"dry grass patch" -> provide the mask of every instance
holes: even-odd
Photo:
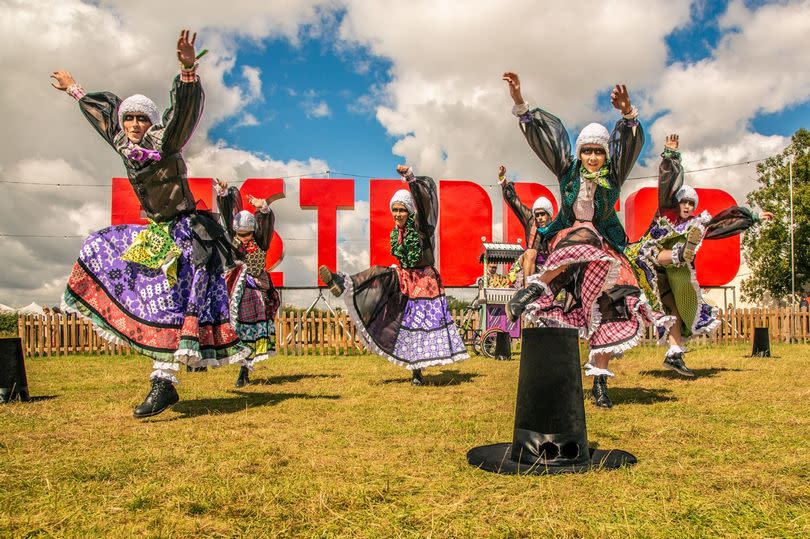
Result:
[[[616,408],[606,411],[585,403],[591,444],[632,451],[640,459],[636,467],[610,472],[548,477],[509,477],[486,473],[467,466],[465,455],[469,447],[511,439],[518,364],[476,358],[454,366],[427,370],[425,388],[411,387],[407,372],[375,357],[276,357],[256,367],[251,387],[235,390],[236,366],[204,373],[181,373],[180,402],[170,411],[147,421],[133,420],[130,412],[146,393],[149,362],[137,357],[72,357],[28,361],[29,382],[33,395],[53,395],[52,399],[0,407],[0,536],[210,537],[317,536],[378,537],[415,536],[636,536],[653,537],[736,536],[805,537],[810,535],[810,459],[810,386],[807,382],[810,345],[773,346],[779,359],[743,359],[751,347],[701,348],[687,355],[688,364],[701,375],[695,380],[681,379],[660,368],[663,349],[637,349],[615,364],[618,377],[608,383]]]

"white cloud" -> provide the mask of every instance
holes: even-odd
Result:
[[[320,101],[309,106],[305,105],[305,110],[307,117],[314,118],[320,118],[327,117],[331,115],[331,111],[328,105],[325,101]]]
[[[233,125],[232,129],[244,127],[252,127],[260,125],[260,123],[253,114],[249,113],[244,113],[238,121]]]

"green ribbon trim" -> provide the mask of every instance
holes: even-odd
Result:
[[[169,232],[172,222],[156,223],[150,219],[147,228],[137,234],[133,242],[120,257],[122,260],[134,263],[153,269],[161,269],[166,277],[171,287],[177,282],[177,271],[178,261],[181,254],[180,248],[176,245]]]
[[[391,254],[399,260],[402,268],[410,268],[415,266],[421,257],[422,249],[421,241],[418,233],[415,229],[415,219],[413,214],[409,214],[406,223],[406,228],[402,244],[398,244],[398,232],[396,227],[391,231],[390,238]]]

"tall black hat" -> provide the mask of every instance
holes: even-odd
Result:
[[[17,399],[25,402],[30,400],[21,343],[21,338],[0,338],[0,403],[6,402]]]
[[[589,449],[588,445],[579,358],[578,335],[576,329],[560,328],[523,328],[522,343],[513,442],[474,447],[467,454],[468,463],[484,470],[504,474],[547,474],[586,471],[597,468],[616,468],[637,463],[632,454],[619,450]]]

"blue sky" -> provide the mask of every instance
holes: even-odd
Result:
[[[348,52],[337,50],[331,38],[318,39],[304,36],[299,44],[293,46],[289,41],[276,39],[263,42],[258,46],[246,41],[240,45],[236,67],[225,80],[230,84],[236,83],[243,65],[259,67],[263,81],[262,100],[247,107],[247,111],[258,120],[259,125],[238,127],[239,118],[224,122],[211,130],[211,137],[248,151],[265,153],[277,160],[305,160],[311,156],[326,160],[334,171],[385,177],[396,177],[395,168],[403,159],[392,154],[391,149],[396,140],[388,135],[382,125],[376,120],[373,107],[363,106],[358,100],[369,95],[373,88],[388,81],[390,65],[385,59],[371,57],[360,49]],[[356,180],[356,197],[368,199],[367,182],[355,176]],[[329,113],[320,117],[316,115],[316,107],[323,103],[328,107]]]

